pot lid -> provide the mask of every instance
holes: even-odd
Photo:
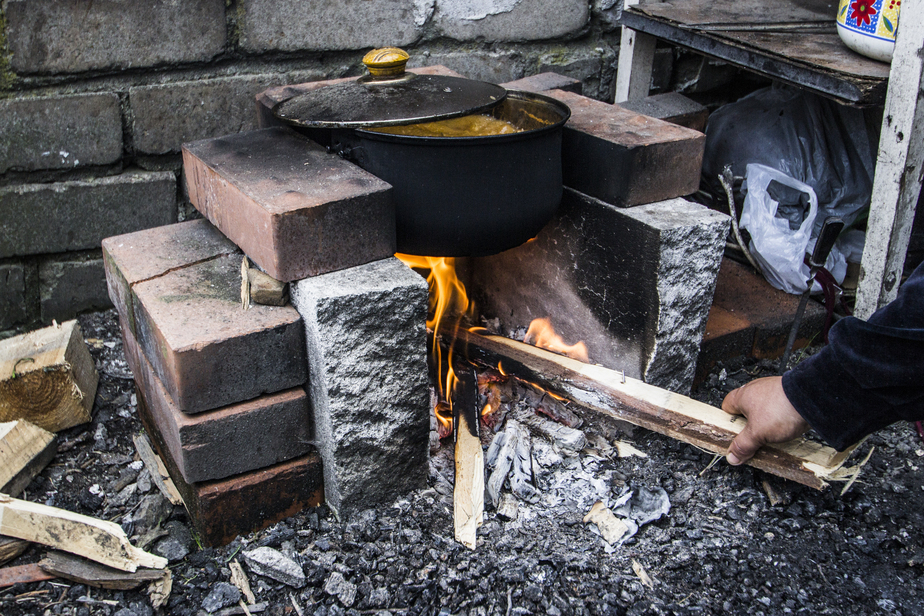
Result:
[[[272,111],[276,117],[292,125],[314,128],[358,128],[402,125],[458,117],[483,111],[500,103],[506,96],[506,90],[499,85],[456,77],[435,75],[418,75],[404,71],[409,55],[402,50],[394,48],[372,50],[362,60],[371,73],[355,81],[327,86],[303,93],[278,104]]]

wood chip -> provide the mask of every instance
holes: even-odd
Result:
[[[230,580],[239,589],[249,604],[256,604],[256,599],[250,587],[249,580],[237,559],[233,559],[229,564],[229,568],[231,572]]]
[[[639,578],[642,584],[652,589],[654,585],[653,581],[644,568],[636,559],[632,559],[632,566],[633,570]]]
[[[608,544],[613,545],[619,542],[623,537],[629,533],[631,529],[626,523],[615,516],[611,510],[604,505],[602,501],[597,501],[583,519],[584,524],[591,523],[596,525],[602,537]]]
[[[143,434],[138,434],[133,436],[133,441],[141,459],[144,463],[151,476],[152,480],[158,489],[171,504],[176,505],[180,505],[184,503],[165,466],[160,458],[154,451],[147,436]]]
[[[0,423],[0,492],[14,496],[19,496],[32,480],[53,458],[56,452],[56,435],[25,420],[16,421]]]
[[[119,590],[125,590],[134,589],[145,584],[160,580],[165,576],[167,570],[145,569],[139,569],[134,572],[126,572],[93,562],[84,558],[74,555],[56,551],[51,551],[39,562],[39,566],[45,571],[52,575],[78,583],[100,588]]]

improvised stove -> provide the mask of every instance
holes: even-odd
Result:
[[[426,331],[428,292],[424,279],[395,258],[392,186],[280,124],[271,111],[281,101],[334,82],[318,82],[268,90],[257,97],[261,130],[197,142],[184,147],[184,166],[191,202],[207,218],[107,239],[103,244],[110,294],[119,312],[127,356],[136,379],[142,420],[182,493],[193,522],[206,544],[220,544],[325,500],[342,515],[391,501],[426,484],[430,410]],[[560,89],[545,94],[568,105],[573,113],[562,134],[563,203],[535,240],[496,255],[465,259],[466,281],[484,317],[502,331],[516,331],[537,317],[551,317],[564,338],[586,342],[590,360],[678,391],[689,389],[726,233],[727,217],[675,197],[696,191],[704,135]],[[291,306],[242,308],[238,291],[244,254],[272,277],[290,283]],[[514,84],[524,89],[561,85],[563,80],[540,76]],[[452,74],[443,67],[414,69],[424,74]]]

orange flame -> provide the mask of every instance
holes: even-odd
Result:
[[[428,329],[434,332],[432,347],[432,358],[442,375],[443,357],[437,334],[444,320],[455,319],[451,330],[455,332],[464,316],[471,317],[474,307],[469,299],[464,285],[458,277],[456,271],[456,259],[452,257],[433,257],[403,254],[394,255],[411,268],[425,271],[430,289],[430,303],[427,324]],[[441,396],[450,402],[454,384],[457,380],[452,367],[452,344],[445,363],[447,367],[445,376],[441,376],[438,383]],[[436,411],[436,415],[443,429],[451,432],[452,414],[438,405]]]
[[[582,341],[569,346],[556,332],[548,318],[537,318],[531,322],[523,341],[538,347],[552,351],[589,364],[589,359],[586,346]]]

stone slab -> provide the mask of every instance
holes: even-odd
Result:
[[[774,288],[761,276],[748,266],[726,258],[722,263],[717,279],[714,299],[697,364],[697,379],[703,379],[717,362],[741,356],[763,359],[774,359],[780,357],[784,350],[800,300],[799,296],[786,293]],[[811,300],[807,305],[793,348],[799,349],[819,341],[826,317],[825,308]]]
[[[299,385],[306,380],[304,336],[301,320],[294,308],[254,305],[247,310],[242,310],[240,297],[242,256],[226,255],[192,264],[134,284],[131,288],[135,333],[141,346],[174,402],[183,411],[193,413],[214,409]]]
[[[429,395],[425,322],[428,303],[428,288],[424,279],[393,257],[376,262],[299,281],[292,285],[292,301],[304,319],[308,351],[310,389],[317,442],[324,464],[325,486],[328,502],[343,515],[389,503],[426,484],[428,473]]]
[[[138,412],[146,414],[144,423],[159,432],[159,438],[169,452],[185,482],[194,483],[220,479],[266,467],[307,454],[313,450],[308,397],[303,388],[299,387],[195,415],[186,414],[175,405],[132,333],[123,326],[122,331],[126,359],[135,379],[136,386],[143,392],[146,403]]]
[[[567,345],[584,341],[592,363],[597,363],[673,391],[686,394],[692,385],[695,362],[709,310],[728,225],[728,217],[680,198],[624,210],[566,188],[558,214],[533,241],[495,256],[471,259],[471,289],[483,317],[497,320],[501,333],[515,337],[535,319],[548,317]]]
[[[62,321],[74,318],[78,313],[112,307],[107,291],[106,281],[102,257],[92,256],[88,258],[57,258],[44,261],[38,267],[39,276],[41,317],[44,322],[49,323],[54,319]]]
[[[437,3],[432,22],[443,36],[460,41],[480,41],[495,42],[528,41],[550,39],[578,33],[588,24],[590,16],[589,2],[581,0],[502,0],[491,2],[473,2],[466,0],[450,0]]]
[[[98,248],[105,237],[176,222],[176,178],[172,172],[133,172],[85,181],[72,181],[43,184],[28,184],[0,187],[0,218],[3,222],[3,232],[0,236],[0,257],[62,252]]]
[[[698,190],[705,142],[705,136],[701,133],[612,105],[568,92],[552,91],[547,94],[570,106],[572,114],[563,132],[562,157],[564,185],[619,207],[626,207],[657,202],[694,193]]]
[[[571,92],[577,94],[581,94],[582,86],[582,81],[553,72],[544,72],[501,84],[506,89],[527,91],[540,93],[555,89]]]
[[[62,2],[58,0],[8,0],[4,5],[7,44],[12,55],[12,71],[21,74],[44,73],[73,73],[98,69],[147,67],[170,63],[209,61],[224,50],[226,39],[225,3],[221,0],[191,0],[183,2],[164,2],[144,3],[109,0],[93,2]]]
[[[170,271],[223,255],[241,255],[238,248],[205,219],[198,219],[106,238],[102,242],[102,246],[108,293],[120,316],[132,333],[136,333],[133,302],[131,290],[132,285],[160,276]]]
[[[253,115],[252,102],[254,97],[264,89],[287,81],[287,75],[280,73],[208,79],[129,88],[129,98],[133,114],[132,131],[134,148],[140,153],[154,155],[180,152],[183,143],[257,129],[257,122]]]
[[[214,481],[189,483],[184,480],[164,443],[159,438],[159,432],[146,422],[147,412],[141,409],[146,405],[143,392],[138,389],[138,402],[141,421],[152,438],[153,444],[164,463],[181,496],[190,519],[204,546],[217,547],[230,543],[235,537],[260,530],[310,507],[317,506],[324,502],[324,495],[321,458],[315,452],[265,468]]]
[[[31,171],[50,169],[71,169],[84,166],[113,164],[122,156],[122,129],[119,98],[115,92],[66,96],[18,98],[0,100],[0,174],[10,170]]]
[[[322,0],[241,0],[240,46],[247,52],[355,50],[389,46],[404,46],[412,44],[420,35],[420,29],[426,19],[426,5],[412,0],[379,0],[375,2],[365,2],[358,0],[347,0],[340,2],[329,2]]]
[[[395,217],[390,185],[333,154],[288,128],[271,128],[187,144],[183,149],[184,169],[192,204],[273,278],[288,282],[385,258],[395,253]]]
[[[669,92],[650,96],[641,99],[617,103],[622,108],[692,129],[704,133],[709,114],[706,107],[677,92]]]
[[[14,262],[0,265],[0,332],[25,322],[29,317],[26,305],[26,272],[23,264]]]

